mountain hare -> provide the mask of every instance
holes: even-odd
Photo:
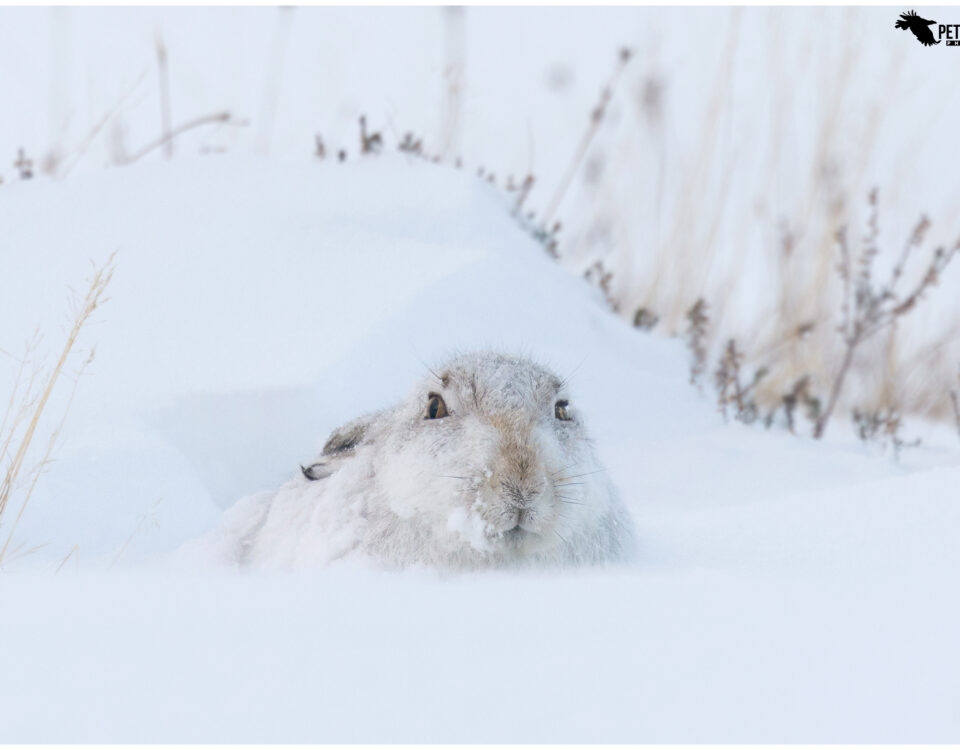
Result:
[[[322,563],[344,557],[363,556],[396,567],[419,564],[448,569],[534,565],[582,564],[624,560],[634,544],[632,521],[595,454],[581,418],[560,377],[527,359],[492,353],[459,355],[417,385],[405,400],[392,408],[357,419],[334,431],[316,461],[279,489],[246,498],[227,511],[213,542],[228,559],[238,564],[290,567]]]

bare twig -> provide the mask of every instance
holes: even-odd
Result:
[[[532,174],[528,174],[524,179],[517,192],[517,196],[511,213],[515,217],[522,213],[524,204],[528,197],[535,183],[535,179]]]
[[[895,460],[899,460],[901,451],[905,448],[918,447],[921,443],[921,438],[916,438],[909,441],[902,438],[900,432],[903,425],[901,416],[896,409],[891,409],[867,412],[854,409],[852,417],[858,437],[864,442],[877,441],[892,448]]]
[[[808,375],[804,375],[796,381],[790,391],[782,397],[783,406],[786,417],[788,430],[792,433],[795,433],[795,414],[797,406],[801,403],[809,403],[813,400],[809,391],[811,379]]]
[[[906,244],[885,285],[876,288],[872,275],[873,263],[878,254],[877,190],[872,190],[869,197],[870,215],[861,253],[858,262],[859,268],[855,278],[852,272],[851,257],[844,228],[837,231],[836,238],[840,251],[840,265],[838,270],[844,283],[844,298],[838,331],[841,335],[844,346],[844,356],[831,386],[827,402],[815,425],[814,438],[821,438],[838,401],[858,348],[873,335],[891,325],[914,308],[928,289],[936,284],[945,268],[960,249],[960,239],[949,250],[942,247],[936,249],[926,271],[916,285],[903,298],[897,295],[896,288],[912,250],[920,246],[930,225],[927,217],[921,217]]]
[[[129,165],[139,160],[157,148],[164,145],[169,140],[174,139],[186,131],[208,124],[230,124],[242,127],[248,124],[246,120],[234,120],[229,112],[220,112],[203,116],[187,122],[173,129],[166,135],[152,141],[132,155],[123,157],[118,161],[123,165]]]
[[[734,339],[730,339],[714,376],[718,395],[718,405],[722,415],[726,420],[728,406],[732,404],[735,408],[734,418],[745,423],[751,423],[757,419],[758,409],[753,394],[758,384],[767,374],[766,368],[761,368],[756,371],[752,380],[745,385],[741,381],[740,374],[743,361],[743,354],[737,347]]]
[[[583,275],[584,279],[598,288],[604,296],[607,303],[615,313],[618,309],[618,305],[616,297],[613,293],[612,284],[614,273],[607,269],[602,259],[597,261],[586,270]]]
[[[700,297],[688,311],[686,316],[688,321],[687,336],[687,344],[693,356],[690,372],[690,383],[695,385],[700,383],[701,378],[706,369],[706,345],[708,317],[706,301]]]
[[[650,331],[656,326],[659,321],[659,316],[652,311],[645,307],[640,307],[635,312],[633,322],[633,326],[644,331]]]
[[[23,148],[22,147],[18,149],[17,158],[13,165],[18,171],[19,176],[21,180],[25,180],[32,179],[33,175],[33,163],[32,159],[28,158]]]
[[[398,145],[398,150],[412,155],[421,156],[423,155],[423,144],[421,138],[416,138],[412,132],[406,132],[403,139]]]
[[[382,146],[382,135],[378,132],[368,133],[366,117],[362,114],[359,119],[360,133],[360,150],[361,154],[378,154]]]

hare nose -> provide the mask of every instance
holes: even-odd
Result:
[[[520,510],[528,508],[533,502],[538,494],[537,490],[514,481],[506,480],[501,483],[502,488],[505,496],[512,506]]]

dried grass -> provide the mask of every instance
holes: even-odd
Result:
[[[35,364],[26,375],[27,366],[36,350],[39,337],[35,335],[26,348],[0,428],[0,469],[3,473],[0,483],[0,526],[3,542],[0,552],[0,566],[13,556],[27,554],[34,550],[25,550],[23,546],[12,546],[16,530],[28,506],[43,470],[49,463],[71,407],[79,379],[94,357],[94,350],[90,350],[77,371],[65,406],[48,439],[42,458],[33,468],[25,468],[28,453],[42,423],[46,423],[45,412],[51,397],[62,379],[81,332],[95,311],[107,301],[105,292],[115,272],[115,251],[103,266],[94,268],[89,287],[73,316],[73,321],[56,363],[43,377]],[[11,519],[9,513],[15,494],[22,486],[23,490],[19,510]]]
[[[906,269],[907,258],[918,248],[930,222],[923,218],[902,248],[880,250],[876,198],[867,205],[867,241],[873,248],[851,262],[859,264],[845,281],[835,270],[845,262],[838,232],[861,223],[861,202],[850,198],[866,192],[867,173],[876,161],[879,127],[897,99],[898,61],[894,55],[885,71],[867,72],[856,46],[834,34],[825,54],[818,54],[817,119],[800,170],[785,157],[798,148],[787,127],[800,104],[789,83],[796,72],[781,43],[790,30],[773,26],[769,49],[772,121],[758,142],[765,150],[750,166],[761,170],[736,182],[737,155],[722,134],[731,114],[737,36],[747,33],[735,11],[718,56],[712,84],[701,91],[671,91],[671,78],[654,59],[636,78],[637,120],[621,125],[619,133],[588,131],[591,155],[609,147],[618,154],[622,175],[596,179],[581,147],[571,165],[583,190],[577,201],[563,201],[565,234],[557,249],[562,262],[600,288],[612,308],[639,329],[687,337],[693,357],[692,379],[701,384],[709,363],[730,391],[718,399],[735,398],[737,386],[724,368],[725,344],[734,338],[739,345],[735,364],[749,372],[765,372],[762,380],[744,386],[767,424],[785,414],[787,429],[796,430],[801,416],[810,419],[818,437],[837,411],[954,419],[949,392],[955,386],[958,323],[948,330],[919,322],[899,325],[934,284],[956,250],[943,247],[926,266]],[[663,176],[672,110],[664,110],[663,100],[695,95],[704,100],[703,114],[689,148],[669,156],[676,179],[665,197]],[[863,76],[878,74],[890,83],[877,95],[852,109]],[[691,340],[689,312],[695,300],[703,300],[710,309],[710,326]],[[651,196],[631,195],[617,180],[642,191],[630,169],[650,176]],[[844,304],[859,331],[849,328],[837,336],[836,319]],[[868,273],[893,263],[892,278],[876,284]],[[566,172],[557,190],[565,196],[573,178]],[[769,264],[770,272],[758,277],[748,266]],[[731,198],[745,183],[758,192]],[[842,11],[843,19],[855,23],[856,10]],[[644,161],[633,153],[643,137]],[[782,197],[776,187],[785,181],[789,186]],[[757,297],[749,313],[743,301]],[[604,136],[617,137],[617,143],[603,144]]]
[[[632,49],[625,47],[620,50],[614,70],[606,84],[602,89],[597,103],[591,113],[589,123],[578,144],[556,190],[543,215],[543,224],[548,225],[563,202],[575,177],[580,171],[587,153],[603,122],[608,108],[617,86],[633,55]]]

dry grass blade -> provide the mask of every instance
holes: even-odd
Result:
[[[133,83],[121,96],[114,106],[109,109],[91,129],[74,151],[72,155],[68,156],[69,161],[65,163],[59,177],[66,178],[83,158],[92,144],[107,125],[122,110],[137,91],[147,75],[146,67]]]
[[[111,569],[119,561],[126,551],[133,540],[149,520],[154,526],[159,527],[159,523],[155,515],[155,511],[161,501],[158,499],[148,508],[140,518],[135,527],[129,536],[118,550],[110,564]]]
[[[55,574],[59,573],[71,558],[72,557],[77,561],[79,557],[79,546],[75,544],[64,558],[57,567],[54,572]]]
[[[581,139],[570,163],[550,203],[543,216],[543,225],[547,226],[560,206],[592,143],[603,121],[617,85],[626,67],[633,55],[632,49],[622,48],[619,53],[615,69],[607,83],[602,90],[598,103],[591,113],[589,124]]]
[[[951,390],[950,395],[956,426],[959,435],[960,433],[960,397],[957,390]]]
[[[23,542],[10,550],[7,555],[6,562],[12,562],[15,560],[25,558],[31,556],[48,545],[42,544],[27,547]]]
[[[17,433],[17,429],[34,405],[36,398],[33,394],[35,381],[38,373],[36,366],[32,368],[26,386],[22,387],[25,369],[35,353],[39,340],[39,333],[35,332],[33,338],[27,343],[23,357],[19,361],[19,365],[3,420],[0,424],[0,465],[1,467],[8,454],[14,437]]]
[[[104,295],[114,273],[116,252],[113,252],[103,266],[95,269],[87,293],[79,306],[59,357],[36,398],[27,397],[25,402],[30,404],[29,418],[22,435],[18,436],[16,447],[0,482],[0,526],[15,490],[24,471],[24,463],[51,396],[62,376],[81,331],[93,314],[106,300]],[[42,460],[37,468],[33,470],[23,501],[0,551],[0,565],[6,559],[16,528],[24,513],[43,468],[49,461],[54,446],[60,434],[75,393],[76,379],[69,400],[59,423],[52,433]],[[4,440],[4,446],[10,443],[19,419],[15,416]],[[93,357],[92,351],[80,371],[89,364]]]

